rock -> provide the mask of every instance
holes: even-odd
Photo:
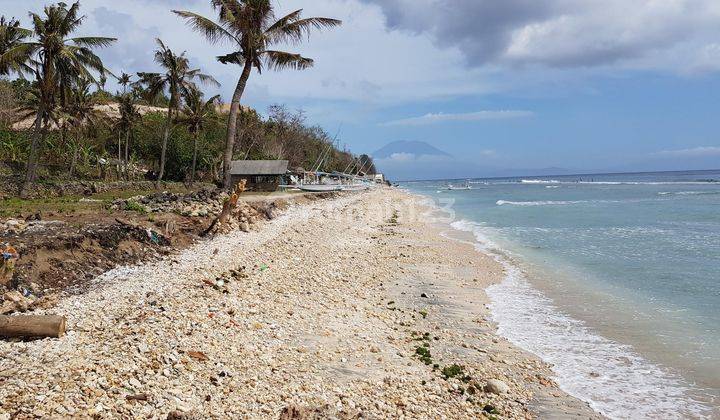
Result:
[[[21,312],[27,311],[32,303],[31,299],[24,297],[20,292],[12,290],[14,291],[7,291],[3,296],[4,303],[0,307],[0,314],[5,314],[18,311]]]
[[[497,379],[489,379],[487,383],[484,388],[485,392],[497,394],[503,394],[509,392],[510,389],[509,386],[502,381]]]

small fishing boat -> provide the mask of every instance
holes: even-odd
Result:
[[[469,183],[470,182],[466,181],[465,185],[461,186],[455,186],[451,184],[448,184],[447,189],[448,190],[471,190],[472,188]]]
[[[305,184],[297,186],[300,190],[310,192],[320,192],[339,191],[343,191],[343,185],[339,184]]]

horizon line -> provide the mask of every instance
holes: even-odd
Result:
[[[666,173],[695,172],[719,172],[720,168],[715,169],[697,169],[675,170],[644,171],[632,172],[599,172],[577,173],[560,174],[538,175],[524,175],[502,176],[480,177],[441,178],[435,178],[411,180],[399,180],[394,182],[416,182],[439,181],[448,181],[477,179],[482,180],[502,179],[528,177],[555,177],[578,176],[605,175],[620,175]]]

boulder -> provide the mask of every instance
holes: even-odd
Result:
[[[510,389],[508,385],[502,381],[497,379],[489,379],[487,383],[484,388],[485,392],[497,394],[503,394],[509,392]]]

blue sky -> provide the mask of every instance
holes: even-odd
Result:
[[[297,0],[275,2],[280,13],[303,6],[306,14],[336,17],[345,21],[341,28],[313,35],[307,44],[292,48],[316,60],[316,66],[308,71],[253,74],[244,102],[262,111],[275,102],[306,110],[308,119],[335,133],[356,153],[370,153],[395,140],[424,141],[451,154],[453,158],[403,154],[377,162],[389,175],[415,173],[417,178],[491,175],[511,168],[520,171],[554,167],[585,171],[719,168],[720,158],[720,3],[716,0],[548,0],[540,2],[531,0]],[[120,37],[120,43],[101,53],[112,70],[132,72],[152,70],[153,38],[160,37],[175,50],[186,50],[194,63],[213,74],[224,84],[219,91],[227,100],[240,70],[214,62],[214,56],[228,50],[222,46],[210,47],[169,12],[173,7],[213,15],[208,0],[83,0],[81,11],[89,17],[83,32]],[[26,19],[28,9],[39,10],[46,1],[0,0],[2,13]]]

